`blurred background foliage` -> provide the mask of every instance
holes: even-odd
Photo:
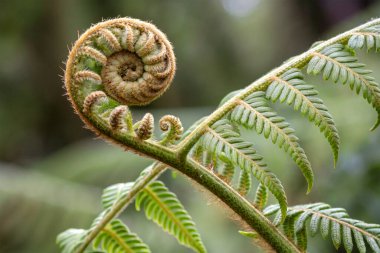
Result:
[[[87,228],[100,209],[100,194],[105,185],[134,180],[149,161],[98,140],[86,129],[72,110],[64,94],[61,77],[68,51],[77,36],[92,24],[107,18],[129,16],[151,21],[167,34],[175,47],[178,69],[175,80],[170,89],[163,97],[147,107],[134,109],[135,118],[149,110],[157,117],[166,113],[178,115],[186,127],[197,119],[211,112],[226,93],[245,86],[290,57],[307,50],[312,43],[361,24],[380,13],[380,1],[362,0],[194,0],[138,0],[82,0],[0,0],[0,252],[24,253],[41,252],[59,252],[54,240],[57,234],[70,227],[82,227]],[[336,121],[341,135],[342,149],[337,168],[333,169],[332,156],[327,143],[315,127],[288,108],[278,106],[297,131],[310,158],[316,175],[315,187],[311,194],[305,195],[306,185],[295,165],[284,153],[258,136],[250,134],[261,153],[271,158],[268,162],[284,182],[290,204],[296,204],[323,201],[335,206],[346,208],[352,216],[370,222],[379,223],[380,203],[380,166],[379,151],[380,131],[368,133],[368,129],[375,120],[375,112],[362,99],[353,95],[346,87],[326,85],[317,77],[309,81],[316,84]],[[174,178],[168,172],[161,177],[180,198],[194,219],[210,252],[260,252],[248,240],[237,233],[238,225],[223,212],[214,198],[181,175]],[[178,245],[174,239],[163,233],[140,214],[129,208],[123,216],[128,226],[148,243],[155,252],[189,252]],[[375,71],[374,76],[380,81],[380,55],[359,55]],[[333,252],[331,241],[312,240],[311,252]]]

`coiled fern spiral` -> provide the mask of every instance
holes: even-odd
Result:
[[[175,58],[172,47],[166,36],[152,24],[131,18],[119,18],[102,22],[93,26],[80,36],[70,52],[66,67],[65,78],[65,84],[69,98],[75,110],[86,124],[90,128],[99,134],[104,134],[109,137],[115,134],[127,133],[131,137],[135,137],[144,140],[151,138],[154,123],[152,115],[148,114],[142,120],[133,125],[132,115],[129,110],[129,106],[139,106],[148,104],[163,94],[170,85],[174,77],[176,66]]]

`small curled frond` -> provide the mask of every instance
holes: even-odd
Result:
[[[165,132],[165,133],[161,142],[162,145],[166,145],[173,144],[181,138],[183,131],[182,123],[181,123],[180,119],[172,115],[165,115],[167,116],[163,116],[160,120],[159,123],[161,130]]]
[[[350,218],[345,209],[341,208],[333,208],[329,205],[324,203],[313,203],[315,204],[300,205],[289,207],[287,211],[285,221],[281,225],[287,237],[291,240],[296,242],[300,249],[306,250],[307,246],[307,231],[313,236],[317,234],[318,230],[325,239],[330,235],[333,245],[337,250],[342,244],[346,252],[352,252],[355,244],[360,253],[366,252],[366,242],[374,252],[380,252],[380,225],[374,224],[370,224]],[[274,221],[274,225],[279,225],[281,213],[277,204],[266,208],[263,212],[266,216],[275,216]]]
[[[152,114],[148,113],[143,116],[143,117],[140,121],[136,123],[136,128],[135,132],[138,138],[142,140],[146,140],[151,138],[153,133],[154,127],[154,118]]]
[[[124,130],[131,134],[133,129],[133,122],[131,113],[128,107],[129,106],[122,105],[118,106],[111,112],[109,122],[110,120],[110,125],[113,130],[115,130],[119,131]]]

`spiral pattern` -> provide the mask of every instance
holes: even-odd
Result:
[[[139,154],[144,155],[141,151],[143,144],[148,142],[152,145],[168,146],[174,144],[180,137],[183,130],[179,119],[173,116],[164,116],[160,122],[162,130],[166,131],[162,140],[158,140],[153,136],[154,124],[154,116],[148,112],[138,121],[134,123],[129,106],[144,105],[149,103],[161,95],[170,85],[173,79],[175,71],[175,57],[170,43],[164,34],[153,25],[139,20],[128,18],[120,18],[102,22],[88,29],[75,43],[68,57],[65,75],[65,84],[69,98],[75,110],[89,129],[108,140],[124,146]]]
[[[165,115],[160,119],[159,124],[162,131],[166,132],[164,139],[160,143],[164,145],[168,144],[172,144],[179,140],[180,139],[183,132],[183,128],[180,119],[172,115]]]
[[[161,95],[170,85],[173,79],[175,71],[175,57],[170,43],[164,34],[153,25],[139,20],[128,18],[120,18],[102,22],[88,29],[76,42],[70,54],[67,64],[65,78],[66,88],[81,112],[86,113],[86,106],[85,101],[87,96],[96,91],[103,91],[106,95],[124,105],[146,105]]]

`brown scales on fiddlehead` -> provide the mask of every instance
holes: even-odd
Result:
[[[78,39],[70,53],[66,68],[65,79],[65,85],[74,108],[88,126],[97,133],[109,136],[115,134],[127,134],[130,138],[134,138],[138,141],[150,139],[154,123],[152,115],[147,114],[138,123],[139,127],[133,131],[133,121],[129,106],[139,106],[148,104],[163,94],[173,80],[176,66],[172,47],[166,36],[153,25],[139,20],[128,18],[120,18],[102,22],[90,28]],[[170,134],[170,138],[165,137],[162,143],[173,142],[171,138],[177,140],[182,131],[174,125],[174,137]]]
[[[136,134],[139,139],[146,140],[152,137],[154,125],[154,118],[152,114],[148,113],[146,114],[145,114],[141,121],[137,122],[136,131],[135,129]]]

